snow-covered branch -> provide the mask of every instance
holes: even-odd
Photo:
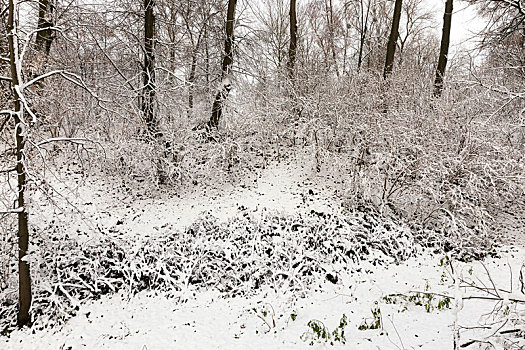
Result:
[[[9,214],[18,213],[22,213],[24,212],[24,208],[22,207],[18,207],[20,208],[17,208],[5,210],[0,211],[0,214]]]
[[[43,31],[52,30],[61,32],[59,31],[63,30],[59,27],[46,27],[44,28],[38,28],[34,30],[27,34],[24,45],[20,54],[20,61],[23,61],[24,58],[28,48],[32,41],[31,39],[33,35],[37,34],[38,32]]]
[[[20,100],[22,103],[26,111],[28,112],[32,119],[32,123],[36,123],[37,122],[37,118],[35,114],[32,111],[26,99],[20,86],[15,86],[14,88],[16,91]],[[24,119],[23,121],[21,117],[22,122],[24,122]]]
[[[59,74],[61,74],[65,71],[61,70],[55,70],[41,75],[31,80],[23,85],[23,89],[34,84],[39,81],[54,75]]]

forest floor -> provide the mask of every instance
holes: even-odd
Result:
[[[189,287],[168,297],[154,291],[145,291],[132,296],[122,291],[83,303],[76,315],[59,328],[39,330],[31,329],[15,330],[7,337],[0,337],[0,349],[275,349],[294,349],[336,347],[355,349],[454,349],[454,328],[459,329],[459,345],[466,345],[467,349],[485,348],[491,344],[496,348],[518,348],[525,345],[522,328],[525,309],[522,303],[513,303],[513,298],[523,299],[523,295],[518,295],[520,271],[525,260],[525,249],[520,246],[498,248],[499,257],[486,259],[482,262],[454,262],[452,270],[444,256],[421,249],[419,254],[401,263],[388,263],[378,266],[371,260],[364,260],[350,270],[340,270],[336,284],[326,280],[306,288],[308,292],[295,294],[288,290],[264,286],[249,296],[227,297],[219,292]],[[111,234],[136,240],[158,235],[166,225],[181,230],[191,225],[197,217],[210,214],[225,222],[246,212],[255,215],[271,212],[287,215],[312,212],[339,213],[343,208],[339,194],[343,187],[336,176],[317,175],[308,164],[290,165],[281,163],[273,165],[235,185],[196,187],[179,193],[159,189],[154,198],[145,190],[130,190],[124,185],[95,179],[79,180],[77,188],[69,183],[68,205],[60,197],[54,198],[62,207],[80,207],[84,217],[70,216],[71,210],[57,210],[55,205],[42,206],[42,219],[47,222],[51,216],[79,234],[79,239],[98,239],[85,233],[92,227],[108,229]],[[500,300],[468,299],[469,296],[480,296],[476,289],[457,288],[453,280],[458,277],[484,288],[497,287],[508,292]]]

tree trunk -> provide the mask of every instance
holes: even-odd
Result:
[[[19,308],[17,318],[17,325],[21,327],[30,323],[30,316],[29,312],[32,300],[30,270],[29,262],[23,260],[27,253],[29,243],[28,214],[25,207],[25,191],[27,184],[25,163],[26,165],[25,151],[26,133],[24,129],[27,127],[23,117],[23,110],[21,102],[20,89],[21,65],[19,61],[19,51],[17,35],[17,29],[15,19],[17,15],[16,1],[10,0],[8,10],[8,20],[7,31],[14,34],[8,36],[9,54],[12,86],[14,98],[14,112],[17,165],[16,163],[18,195],[17,207],[18,215],[18,240],[19,252],[18,256],[19,276]]]
[[[332,53],[332,60],[336,74],[339,78],[339,73],[337,61],[337,56],[335,42],[334,16],[333,15],[333,4],[332,0],[329,0],[328,3],[327,19],[329,31],[330,49]]]
[[[367,36],[368,26],[368,22],[370,10],[370,4],[368,3],[366,14],[365,17],[364,9],[364,5],[365,5],[363,0],[361,0],[360,5],[360,32],[360,38],[359,47],[358,60],[357,71],[359,72],[362,66],[363,54],[365,44]]]
[[[295,66],[297,50],[297,23],[296,4],[296,0],[290,0],[290,10],[289,14],[290,18],[290,34],[289,53],[288,51],[289,57],[288,65],[289,79],[293,82],[295,78]]]
[[[52,18],[54,10],[54,6],[50,0],[39,0],[39,6],[37,28],[38,31],[36,35],[36,49],[44,54],[44,61],[46,61],[49,55],[52,42],[54,38],[54,34],[52,29],[50,29],[53,25],[53,20]]]
[[[190,69],[190,73],[188,77],[188,85],[189,83],[188,90],[189,88],[188,95],[188,116],[191,116],[193,110],[194,102],[194,88],[196,72],[197,58],[197,50],[195,49],[192,54],[192,60]]]
[[[402,8],[402,0],[396,0],[395,3],[394,12],[391,31],[388,42],[387,49],[387,53],[383,76],[385,80],[391,72],[392,72],[396,47],[396,44],[399,33],[399,27]]]
[[[212,114],[207,126],[217,128],[223,113],[223,104],[228,96],[231,89],[231,67],[233,62],[234,24],[235,16],[236,0],[229,0],[228,5],[226,27],[225,52],[222,63],[221,85],[216,95],[212,108]]]
[[[437,97],[441,96],[443,88],[443,81],[447,63],[448,57],[449,48],[452,17],[453,7],[453,0],[447,0],[445,8],[443,30],[440,50],[439,59],[436,71],[436,75],[434,85],[434,96]]]
[[[155,38],[155,17],[153,11],[155,4],[155,0],[144,0],[145,15],[144,28],[144,52],[143,79],[142,104],[141,108],[146,123],[147,131],[153,136],[158,136],[158,126],[154,112],[155,90]]]
[[[205,62],[205,73],[206,87],[206,91],[209,92],[210,88],[210,58],[208,36],[208,24],[207,22],[204,29],[205,47],[205,57],[206,55]]]
[[[196,80],[197,56],[198,52],[200,49],[201,42],[203,35],[203,31],[200,31],[196,43],[193,43],[193,39],[192,42],[193,46],[192,51],[192,58],[190,70],[190,73],[188,77],[188,85],[189,83],[188,92],[188,116],[191,116],[193,111],[194,103],[195,79]]]

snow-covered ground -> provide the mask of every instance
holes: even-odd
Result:
[[[206,186],[197,186],[190,188],[180,188],[175,191],[156,190],[154,195],[122,185],[118,186],[102,179],[93,178],[81,179],[78,175],[76,180],[71,179],[76,175],[72,172],[67,183],[55,182],[53,186],[61,196],[55,196],[55,202],[44,204],[42,212],[48,213],[51,208],[58,206],[65,210],[55,212],[57,220],[71,224],[71,220],[76,220],[75,228],[86,233],[93,228],[111,228],[111,231],[134,236],[151,236],[156,234],[160,226],[168,225],[176,230],[188,227],[200,216],[210,214],[224,222],[243,211],[256,213],[268,210],[277,214],[290,215],[300,212],[306,213],[312,210],[331,213],[341,211],[341,199],[333,195],[338,189],[338,184],[327,182],[326,177],[322,177],[322,182],[311,170],[311,166],[304,164],[291,166],[285,163],[278,163],[264,170],[260,174],[249,176],[238,185],[222,184],[216,187]],[[78,208],[83,215],[74,215]],[[47,201],[36,199],[35,203]],[[61,195],[68,199],[67,203]]]
[[[188,288],[170,297],[151,291],[132,296],[120,293],[83,304],[78,313],[61,328],[42,330],[26,329],[13,331],[9,337],[0,337],[0,349],[273,349],[301,349],[308,348],[343,347],[351,349],[453,349],[454,323],[460,331],[460,346],[474,339],[483,341],[469,345],[467,349],[477,348],[486,341],[493,341],[495,348],[511,348],[501,344],[500,331],[512,329],[523,320],[523,308],[511,300],[525,297],[519,290],[520,271],[525,260],[525,248],[502,248],[500,258],[491,258],[484,262],[454,263],[454,273],[444,261],[444,257],[425,253],[397,265],[376,266],[366,261],[339,271],[337,284],[325,281],[315,286],[308,286],[308,293],[285,291],[267,286],[248,297],[227,298],[215,291],[199,291]],[[79,232],[88,231],[86,226],[111,227],[114,234],[144,237],[155,234],[160,226],[168,224],[179,229],[189,226],[200,214],[210,213],[224,220],[238,215],[240,209],[254,212],[271,210],[286,214],[311,211],[332,212],[340,210],[341,202],[334,194],[336,187],[319,183],[307,166],[299,169],[280,164],[268,169],[260,175],[238,186],[219,189],[202,188],[179,194],[160,193],[160,198],[128,196],[122,191],[100,187],[100,182],[88,182],[74,190],[73,204],[83,209],[83,220],[70,222]],[[458,304],[458,299],[481,294],[474,288],[456,288],[453,281],[458,276],[483,288],[495,287],[509,291],[503,301],[468,299]],[[330,333],[344,330],[345,342],[331,334],[330,339],[319,338],[314,329],[316,324]],[[507,333],[518,346],[525,345],[524,338],[512,338],[517,334]],[[344,314],[348,324],[340,324]],[[67,220],[67,212],[61,215]]]
[[[297,298],[269,288],[249,298],[224,298],[214,292],[195,293],[190,290],[181,292],[179,296],[170,299],[148,292],[131,297],[123,294],[109,296],[82,306],[77,316],[68,321],[62,329],[36,332],[30,329],[13,332],[9,338],[1,338],[1,349],[305,349],[313,339],[313,349],[330,347],[330,341],[318,341],[307,324],[312,320],[320,320],[331,333],[337,327],[344,313],[348,320],[348,325],[344,327],[346,343],[334,341],[334,346],[355,349],[453,349],[454,299],[450,300],[450,308],[437,309],[438,296],[430,303],[435,307],[428,312],[425,306],[401,299],[390,305],[384,297],[393,294],[411,295],[414,291],[446,294],[454,297],[454,287],[447,268],[440,265],[440,260],[437,256],[424,255],[410,260],[401,265],[377,267],[364,263],[360,270],[343,275],[338,284],[324,283],[316,291],[304,298]],[[461,329],[460,344],[491,335],[496,330],[488,326],[495,301],[466,300],[458,315],[458,326],[463,327],[480,327],[476,330]],[[525,258],[525,249],[509,251],[505,259],[491,259],[485,263],[496,285],[508,288],[511,275],[509,266],[513,268],[515,278]],[[458,272],[487,283],[488,279],[480,262],[455,266]],[[377,308],[381,310],[381,325],[380,329],[358,330],[360,324],[373,322],[372,310]]]

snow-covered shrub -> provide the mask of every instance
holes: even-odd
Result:
[[[182,233],[174,231],[166,225],[156,237],[137,241],[110,236],[84,243],[66,236],[60,238],[43,234],[39,235],[30,256],[34,286],[33,313],[36,327],[53,327],[75,314],[82,300],[97,298],[105,294],[123,291],[132,294],[145,290],[152,290],[173,296],[189,288],[213,288],[229,296],[246,295],[258,290],[264,285],[305,294],[321,280],[337,283],[339,271],[351,269],[365,259],[375,265],[390,262],[400,262],[417,253],[417,246],[408,226],[383,217],[378,212],[370,211],[356,212],[344,216],[313,212],[308,215],[285,217],[268,214],[258,218],[245,214],[222,224],[211,216],[203,217]],[[15,318],[17,292],[14,282],[0,292],[0,317],[2,330],[8,327]],[[16,270],[12,267],[10,272],[14,278]]]
[[[516,109],[520,103],[517,98],[513,109],[482,87],[459,85],[447,91],[441,99],[433,99],[430,79],[424,79],[418,74],[394,74],[387,82],[367,72],[339,79],[334,77],[312,77],[300,82],[301,93],[287,104],[296,103],[299,114],[293,115],[283,107],[281,125],[271,124],[263,116],[250,120],[261,130],[271,129],[279,138],[280,148],[302,149],[298,153],[309,160],[313,170],[330,177],[334,174],[342,179],[340,189],[344,192],[349,206],[354,207],[364,204],[371,204],[384,213],[402,218],[423,236],[437,237],[436,241],[446,251],[450,245],[472,250],[482,247],[484,251],[501,238],[510,225],[518,227],[523,211],[521,204],[525,199],[525,164],[523,157],[522,119]],[[245,108],[258,116],[258,112],[247,103]],[[278,98],[265,97],[273,102]],[[273,114],[279,113],[275,106]]]

